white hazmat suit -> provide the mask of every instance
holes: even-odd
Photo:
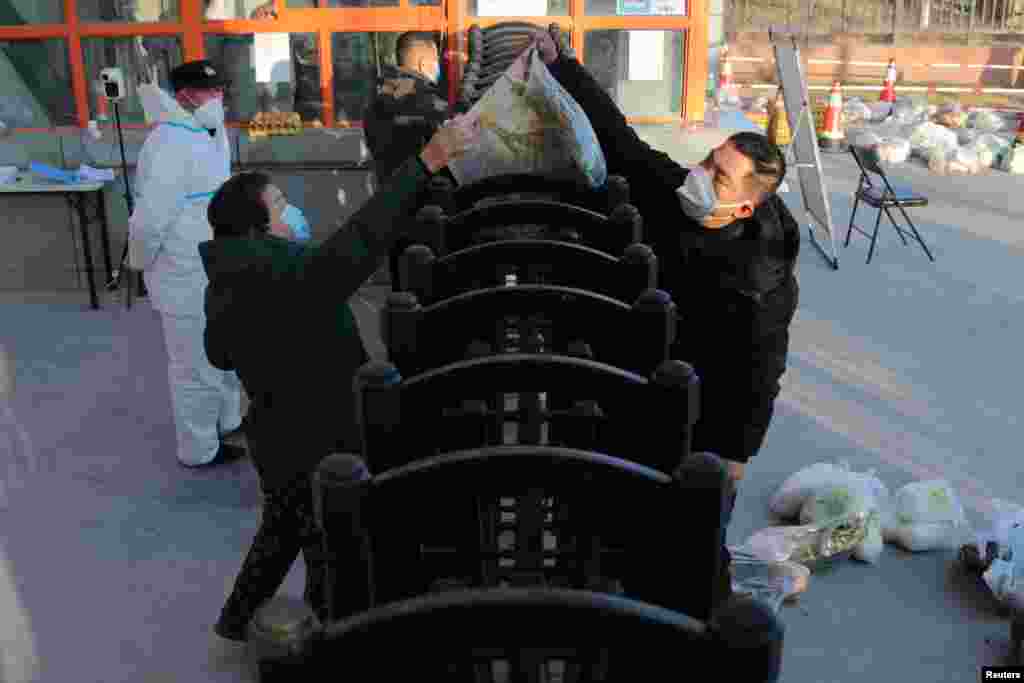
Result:
[[[204,298],[207,280],[197,246],[213,237],[206,213],[210,198],[230,176],[230,151],[225,125],[221,124],[213,137],[171,97],[148,83],[142,99],[150,119],[157,123],[140,150],[135,181],[137,200],[129,225],[129,259],[132,267],[143,271],[152,304],[161,316],[169,362],[169,378],[177,439],[177,458],[187,466],[207,464],[216,456],[222,434],[237,428],[241,422],[241,388],[237,375],[212,368],[206,356],[203,341],[205,327]]]

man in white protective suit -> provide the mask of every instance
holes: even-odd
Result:
[[[212,368],[204,352],[204,293],[208,282],[197,246],[213,237],[206,215],[210,198],[230,176],[230,153],[223,108],[224,79],[210,61],[202,60],[182,64],[169,74],[176,99],[164,98],[162,111],[155,118],[156,125],[139,152],[136,180],[137,205],[130,219],[129,257],[132,268],[143,271],[152,304],[161,316],[169,362],[169,378],[177,441],[177,457],[184,466],[194,467],[214,465],[235,460],[246,453],[243,447],[223,441],[241,427],[241,386],[236,374]]]

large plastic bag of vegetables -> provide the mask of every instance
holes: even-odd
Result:
[[[758,599],[777,612],[784,602],[794,600],[808,588],[810,571],[807,567],[792,561],[775,561],[762,559],[740,546],[729,546],[732,561],[730,566],[732,589],[734,594],[750,596]]]
[[[494,175],[522,173],[555,174],[566,172],[577,175],[593,187],[603,186],[607,178],[606,161],[591,123],[579,105],[551,75],[532,45],[520,55],[472,108],[466,116],[479,118],[481,128],[481,141],[472,152],[452,162],[449,167],[459,185],[466,185]]]
[[[764,528],[754,533],[739,549],[765,562],[795,562],[804,566],[812,571],[835,560],[852,555],[853,550],[866,539],[868,524],[868,515],[858,511],[817,523],[795,526],[777,526]]]
[[[1024,524],[1017,524],[1007,530],[1008,541],[1000,550],[1000,554],[983,574],[983,579],[997,599],[1005,605],[1015,611],[1024,610]]]
[[[852,515],[863,515],[866,520],[866,531],[863,540],[854,547],[852,556],[858,560],[872,564],[877,564],[883,549],[882,528],[883,511],[887,503],[887,491],[874,491],[870,486],[854,479],[848,483],[827,487],[806,500],[801,510],[800,518],[801,524],[811,524]]]
[[[886,542],[896,544],[911,552],[950,549],[956,549],[968,532],[965,512],[955,491],[946,480],[930,480],[910,483],[895,492],[892,497],[889,513],[883,521],[883,537]]]

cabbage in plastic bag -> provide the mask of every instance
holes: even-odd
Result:
[[[834,483],[844,481],[848,469],[840,465],[821,462],[805,467],[788,477],[772,496],[769,502],[769,510],[781,519],[797,519],[806,500],[820,490]]]
[[[974,128],[984,132],[992,133],[1004,130],[1006,126],[1004,119],[996,112],[989,110],[979,110],[974,115],[970,121]]]
[[[980,165],[984,168],[1000,168],[1005,165],[1005,161],[1010,152],[1011,142],[1005,138],[989,133],[976,134],[976,138],[967,146],[977,154]]]
[[[459,185],[466,185],[490,176],[514,173],[551,173],[574,169],[594,188],[603,185],[607,178],[606,161],[591,123],[579,105],[554,78],[536,53],[536,48],[530,47],[521,54],[498,80],[473,107],[467,116],[478,117],[481,125],[481,139],[475,150],[453,161],[449,166]]]
[[[992,511],[985,516],[983,522],[975,533],[975,543],[980,557],[985,557],[987,544],[994,541],[1000,549],[1008,546],[1010,533],[1010,529],[1017,525],[1024,525],[1024,506],[1000,499],[992,500]]]
[[[933,151],[941,152],[943,161],[951,152],[959,147],[956,133],[948,128],[929,122],[925,122],[915,127],[910,137],[910,142],[913,153],[931,162],[934,157]]]
[[[909,158],[911,151],[910,141],[904,138],[884,138],[878,146],[878,152],[880,160],[887,163],[895,164],[904,162]]]
[[[808,588],[810,570],[802,565],[789,561],[778,562],[762,560],[743,548],[730,546],[732,589],[734,594],[750,596],[764,603],[777,613],[784,602],[794,599]]]
[[[965,513],[957,495],[949,483],[942,479],[908,483],[893,495],[889,518],[883,529],[883,537],[886,542],[895,543],[912,552],[942,549],[955,549],[968,531]]]
[[[927,104],[920,104],[908,99],[898,99],[893,105],[891,116],[893,121],[900,124],[912,124],[924,122],[927,118]]]
[[[786,526],[768,527],[755,533],[743,544],[742,549],[762,560],[772,562],[794,561],[812,570],[833,559],[850,554],[866,537],[868,516],[863,513],[856,513],[818,523],[798,526]]]
[[[859,98],[850,98],[844,103],[843,112],[848,125],[859,121],[871,121],[873,117],[872,109]]]

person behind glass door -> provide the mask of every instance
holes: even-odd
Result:
[[[430,33],[408,32],[401,35],[396,44],[396,66],[385,65],[378,81],[377,94],[363,116],[366,144],[373,158],[375,179],[378,187],[384,184],[397,167],[414,151],[421,148],[452,114],[445,94],[440,90],[441,63],[438,47]],[[400,256],[412,242],[399,237],[389,255],[391,283],[398,283],[398,267]]]

